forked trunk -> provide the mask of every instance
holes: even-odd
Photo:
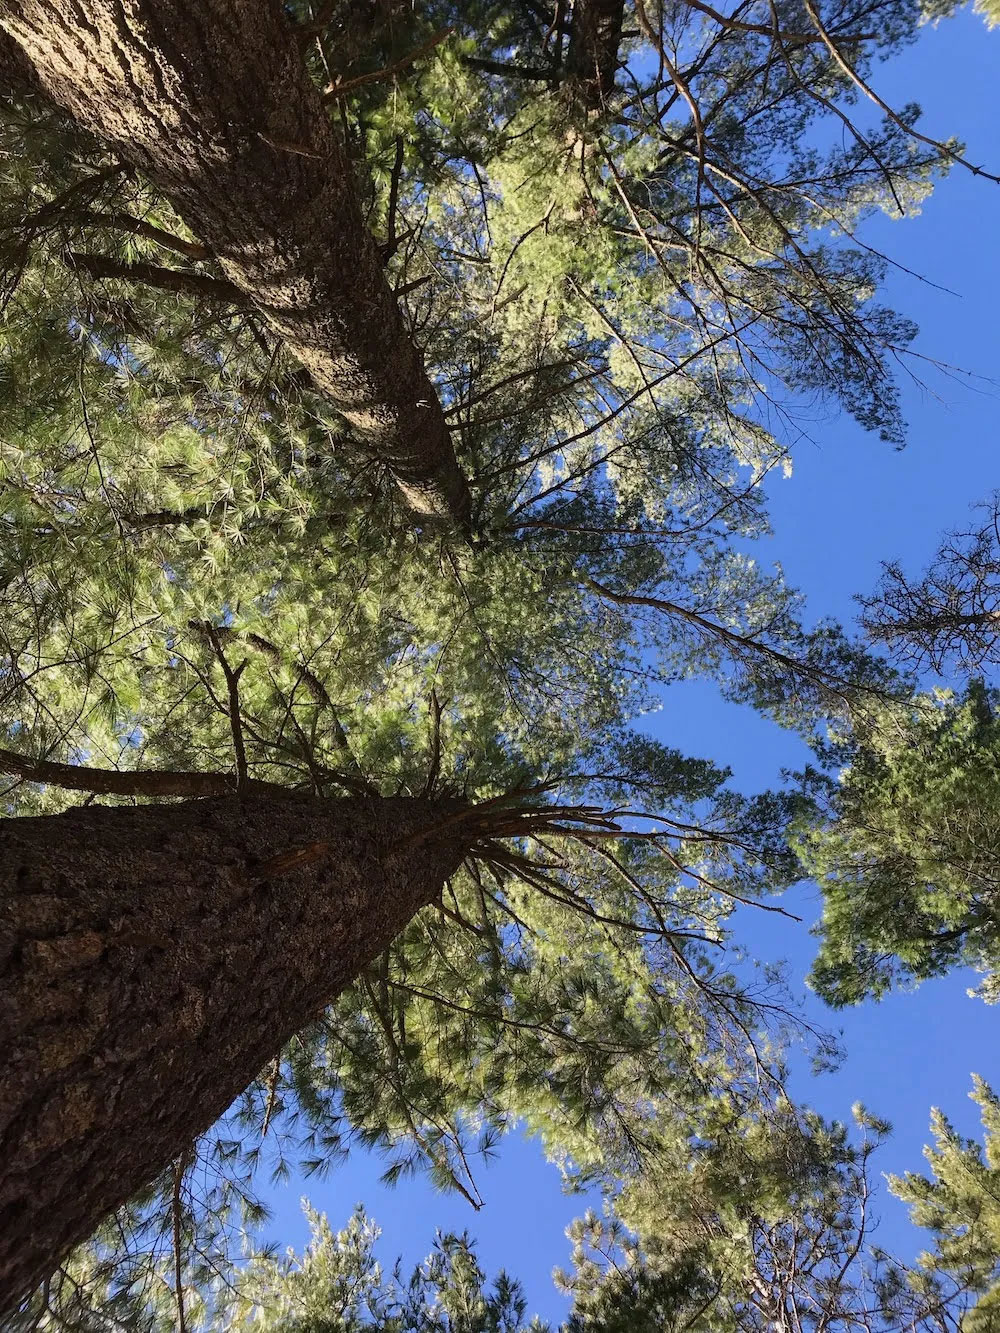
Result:
[[[472,501],[454,454],[441,406],[388,285],[377,247],[366,228],[354,190],[351,163],[304,65],[300,48],[277,0],[3,0],[0,25],[24,53],[45,93],[158,187],[225,271],[306,367],[316,385],[351,425],[358,439],[385,463],[415,513],[467,526]]]
[[[434,832],[451,808],[416,798],[328,800],[258,793],[164,805],[80,808],[57,816],[0,820],[0,1310],[9,1308],[107,1215],[189,1148],[292,1036],[353,980],[437,893],[464,856],[452,820]]]

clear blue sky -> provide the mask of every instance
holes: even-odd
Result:
[[[853,594],[872,589],[882,560],[898,559],[913,569],[928,560],[943,529],[965,523],[970,505],[1000,486],[1000,390],[980,381],[952,380],[917,366],[929,387],[905,386],[908,447],[899,453],[844,419],[817,420],[811,442],[798,444],[793,478],[770,484],[775,537],[757,549],[760,560],[780,561],[789,582],[806,592],[811,616],[854,620]],[[793,1071],[791,1093],[831,1117],[848,1118],[855,1099],[894,1122],[895,1133],[877,1165],[884,1172],[920,1169],[930,1106],[939,1104],[965,1133],[976,1134],[979,1122],[967,1097],[973,1070],[1000,1087],[1000,1011],[965,996],[970,977],[953,976],[846,1014],[832,1014],[808,997],[809,1017],[842,1032],[849,1056],[837,1073],[814,1078],[802,1068]],[[553,1266],[569,1262],[564,1227],[582,1210],[583,1200],[561,1195],[557,1173],[533,1145],[512,1137],[478,1179],[487,1206],[477,1215],[460,1199],[441,1196],[421,1179],[387,1190],[379,1185],[380,1163],[358,1151],[324,1181],[294,1181],[268,1195],[275,1214],[268,1235],[279,1243],[301,1245],[305,1235],[297,1204],[301,1192],[337,1226],[360,1200],[383,1227],[382,1258],[415,1261],[428,1251],[435,1227],[472,1231],[489,1272],[505,1266],[525,1284],[530,1309],[555,1320],[566,1311],[549,1278]],[[907,267],[957,294],[952,296],[898,273],[890,281],[887,300],[922,326],[917,351],[980,375],[1000,379],[1000,187],[955,169],[914,219],[871,223],[864,237]],[[878,87],[893,105],[919,100],[927,133],[964,140],[970,160],[1000,171],[1000,135],[996,134],[1000,32],[989,34],[980,19],[965,10],[880,71]],[[649,727],[675,747],[731,765],[739,786],[751,791],[775,782],[779,769],[803,758],[796,741],[748,711],[722,702],[707,683],[672,687]],[[807,919],[801,927],[758,913],[742,937],[761,958],[788,960],[799,991],[813,952],[806,926],[819,914],[815,891],[804,885],[787,904]],[[911,1255],[920,1246],[901,1205],[886,1195],[880,1202],[881,1243]]]

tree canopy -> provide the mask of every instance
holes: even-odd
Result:
[[[735,905],[760,901],[801,874],[788,833],[813,798],[795,789],[746,795],[716,765],[650,740],[636,723],[662,683],[700,674],[802,734],[892,713],[910,684],[832,625],[809,628],[795,591],[750,552],[768,529],[760,481],[789,463],[807,405],[830,400],[892,444],[904,432],[892,372],[915,330],[876,299],[887,262],[856,234],[871,213],[911,211],[948,167],[969,168],[957,144],[923,135],[915,106],[890,109],[871,82],[874,65],[913,39],[925,14],[908,0],[713,9],[705,4],[445,5],[207,4],[19,3],[5,6],[0,64],[18,73],[0,119],[0,247],[7,340],[0,369],[0,711],[5,823],[36,815],[281,789],[319,800],[426,800],[475,831],[434,900],[288,1043],[282,1039],[224,1123],[189,1145],[126,1211],[133,1242],[122,1255],[104,1232],[93,1263],[115,1263],[111,1295],[161,1261],[163,1237],[197,1236],[189,1284],[202,1291],[253,1208],[252,1171],[268,1150],[320,1169],[355,1140],[386,1150],[390,1176],[417,1166],[477,1203],[473,1158],[519,1117],[578,1178],[621,1182],[646,1153],[684,1175],[693,1145],[716,1141],[732,1154],[738,1127],[759,1116],[744,1152],[752,1179],[775,1136],[818,1143],[835,1179],[802,1196],[806,1233],[829,1222],[829,1188],[858,1197],[858,1167],[839,1132],[807,1125],[781,1101],[782,1029],[795,1022],[773,976],[764,991],[722,951]],[[756,1234],[732,1199],[698,1274],[661,1215],[646,1226],[657,1300],[685,1273],[687,1301],[792,1253],[779,1227]],[[508,1286],[487,1298],[467,1245],[442,1241],[438,1266],[406,1291],[474,1292],[480,1327],[517,1327],[523,1313]],[[370,1233],[359,1219],[340,1241],[319,1229],[323,1261],[367,1272]],[[266,861],[277,878],[323,858],[320,840]],[[749,1313],[736,1297],[718,1306],[734,1328],[755,1327],[773,1292]],[[372,1277],[371,1298],[405,1310],[411,1296]],[[269,1268],[266,1280],[294,1301],[297,1279]],[[691,1208],[721,1208],[711,1177]]]
[[[879,996],[899,981],[919,980],[967,965],[986,975],[977,993],[995,1003],[999,932],[994,895],[998,870],[997,817],[997,697],[996,693],[998,569],[997,502],[995,495],[978,506],[982,519],[972,527],[946,536],[924,576],[913,579],[895,561],[887,564],[876,592],[861,599],[865,629],[904,668],[955,684],[914,695],[908,705],[875,709],[854,730],[841,731],[825,756],[841,767],[839,781],[817,786],[822,813],[811,815],[798,843],[805,869],[822,883],[825,900],[821,949],[812,980],[822,995],[835,1004],[853,1003],[868,995]]]
[[[979,991],[989,1001],[995,1000],[998,938],[994,900],[997,866],[997,727],[995,694],[977,683],[962,698],[919,696],[910,709],[891,709],[850,750],[850,763],[831,790],[826,821],[807,830],[800,842],[804,866],[824,887],[822,942],[812,981],[823,996],[835,1004],[855,1003],[865,995],[879,996],[901,978],[923,979],[965,964],[987,975]]]

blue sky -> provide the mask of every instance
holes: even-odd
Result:
[[[888,283],[887,302],[920,323],[919,352],[981,376],[950,378],[915,362],[927,386],[903,383],[909,442],[901,453],[842,418],[819,419],[795,452],[793,477],[769,482],[775,536],[756,552],[762,561],[780,561],[789,582],[806,593],[809,617],[854,620],[853,595],[873,588],[882,560],[896,559],[912,569],[929,560],[942,530],[966,523],[970,505],[1000,486],[1000,388],[987,381],[1000,378],[1000,264],[997,257],[1000,187],[955,168],[914,220],[877,219],[865,232],[866,241],[954,295],[895,272]],[[975,1108],[967,1098],[972,1070],[1000,1086],[1000,1012],[966,996],[969,976],[953,976],[844,1014],[832,1014],[807,996],[808,1016],[842,1032],[848,1055],[838,1072],[813,1078],[803,1066],[793,1068],[791,1093],[831,1117],[846,1118],[855,1099],[893,1122],[895,1133],[876,1166],[887,1173],[921,1168],[930,1107],[939,1104],[968,1135],[979,1130]],[[582,1209],[582,1199],[562,1195],[557,1174],[533,1144],[512,1137],[501,1148],[499,1159],[476,1177],[487,1206],[477,1215],[462,1200],[437,1194],[420,1178],[387,1190],[377,1183],[381,1164],[358,1150],[323,1181],[294,1181],[268,1196],[275,1213],[268,1234],[280,1243],[301,1245],[305,1232],[297,1207],[301,1192],[337,1226],[360,1200],[383,1227],[382,1255],[416,1261],[429,1249],[435,1227],[471,1230],[489,1272],[503,1265],[525,1284],[530,1309],[554,1319],[566,1311],[549,1278],[554,1265],[569,1262],[564,1228]],[[879,71],[878,88],[892,104],[920,100],[926,133],[963,139],[970,160],[1000,171],[996,89],[1000,38],[965,9]],[[667,690],[661,711],[647,720],[651,730],[680,749],[729,764],[740,787],[759,790],[804,756],[796,740],[742,708],[722,702],[708,683],[690,683]],[[801,927],[762,912],[747,922],[741,938],[761,959],[786,959],[799,992],[814,949],[806,928],[819,913],[816,891],[806,884],[786,904],[806,918]],[[880,1200],[881,1243],[911,1255],[920,1246],[901,1205],[886,1195]]]

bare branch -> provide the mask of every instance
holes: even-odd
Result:
[[[228,703],[228,710],[236,763],[238,790],[245,787],[248,775],[247,759],[241,717],[241,707],[239,693],[239,680],[247,664],[245,660],[235,671],[230,665],[221,644],[215,626],[208,625],[206,631],[223,672],[227,687]]]
[[[818,32],[789,32],[775,29],[773,25],[749,23],[732,16],[727,16],[701,0],[682,0],[687,6],[707,16],[727,30],[764,35],[788,44],[805,44],[823,42],[825,38]],[[877,33],[863,33],[857,34],[835,33],[839,41],[856,43],[877,40]]]

